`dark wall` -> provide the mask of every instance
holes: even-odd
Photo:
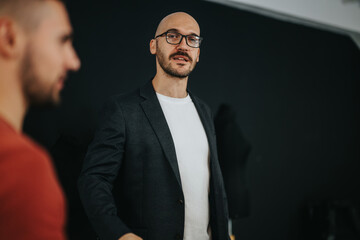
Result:
[[[215,113],[221,102],[231,104],[237,112],[237,121],[245,137],[252,146],[252,152],[247,167],[247,179],[250,192],[250,217],[234,221],[234,229],[237,239],[246,240],[275,239],[273,240],[299,239],[302,231],[303,215],[306,203],[338,200],[356,202],[360,200],[360,153],[359,149],[360,139],[359,123],[360,119],[359,97],[360,83],[360,51],[348,37],[280,21],[203,1],[120,1],[114,0],[94,1],[77,0],[68,2],[68,6],[75,33],[74,45],[82,61],[81,71],[70,76],[63,94],[63,102],[60,108],[46,111],[30,110],[25,123],[25,131],[51,151],[69,200],[71,239],[85,239],[89,225],[82,226],[83,232],[77,232],[79,221],[83,216],[79,205],[74,181],[79,174],[82,158],[97,121],[97,114],[103,102],[111,95],[132,90],[148,81],[155,73],[155,59],[149,52],[149,43],[161,18],[174,11],[187,11],[198,20],[204,40],[201,50],[200,62],[190,77],[189,84],[191,90],[208,103]]]

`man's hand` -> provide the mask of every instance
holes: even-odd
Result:
[[[127,233],[129,234],[126,234],[119,238],[119,240],[143,240],[143,239],[136,235],[131,233]]]

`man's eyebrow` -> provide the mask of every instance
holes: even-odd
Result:
[[[62,42],[73,41],[74,35],[74,34],[75,33],[71,32],[67,34],[63,34],[65,35],[61,36],[61,40]]]
[[[174,28],[167,30],[167,32],[178,32],[179,34],[179,30]],[[187,35],[199,36],[199,35],[193,32],[192,32],[189,34]]]

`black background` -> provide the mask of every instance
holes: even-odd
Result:
[[[176,11],[186,11],[198,20],[204,40],[201,49],[200,61],[189,79],[189,89],[208,103],[215,113],[220,103],[227,103],[233,106],[237,114],[237,122],[247,140],[253,147],[247,166],[246,177],[250,193],[250,216],[234,221],[234,233],[239,240],[286,239],[300,239],[302,228],[302,217],[307,203],[338,200],[358,203],[360,199],[359,103],[360,51],[348,37],[299,25],[284,22],[204,1],[155,1],[75,0],[67,3],[75,34],[74,45],[82,62],[80,71],[70,75],[63,92],[62,105],[54,110],[43,110],[31,109],[26,119],[24,130],[52,153],[62,183],[68,198],[69,216],[68,224],[70,239],[90,239],[93,235],[78,199],[76,188],[76,179],[79,173],[82,159],[97,123],[98,113],[104,101],[112,95],[133,90],[155,75],[155,58],[149,53],[149,43],[160,20],[169,13]]]

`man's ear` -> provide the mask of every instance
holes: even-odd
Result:
[[[152,39],[150,42],[150,50],[151,54],[155,55],[156,53],[156,43],[157,45],[156,39]]]
[[[200,51],[200,47],[198,50],[198,55],[196,61],[197,62],[199,62]]]
[[[5,18],[0,18],[0,55],[1,55],[6,58],[11,58],[17,55],[18,50],[17,33],[18,32],[14,23],[14,22],[9,19]]]

